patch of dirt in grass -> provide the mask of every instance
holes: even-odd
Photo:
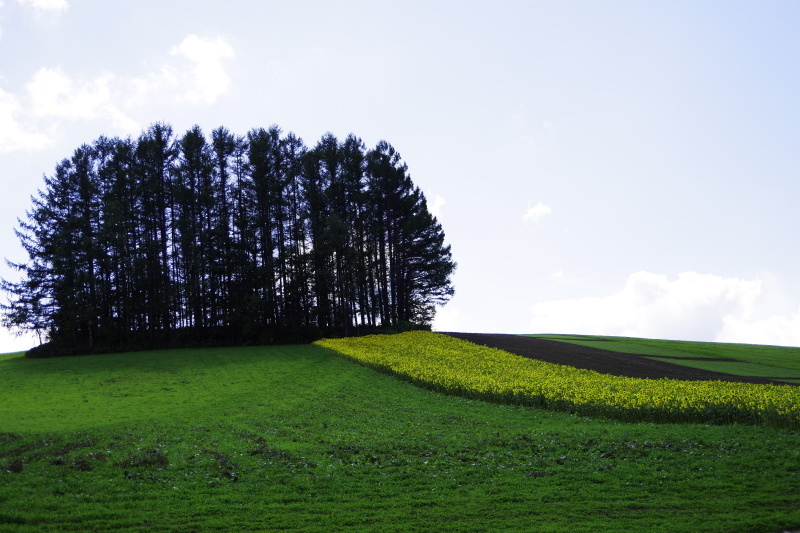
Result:
[[[125,459],[116,463],[116,466],[125,468],[142,467],[159,467],[163,468],[168,466],[169,462],[159,449],[154,449],[151,451],[142,451],[130,455]]]
[[[21,473],[25,466],[21,458],[14,458],[4,464],[1,468],[5,471],[9,473]]]
[[[652,379],[667,378],[683,380],[713,380],[762,384],[788,384],[798,386],[798,384],[765,378],[735,375],[693,368],[664,361],[649,360],[646,356],[618,352],[545,339],[509,334],[460,333],[448,332],[447,335],[474,343],[499,349],[524,357],[591,370],[613,375]],[[704,358],[704,360],[713,360],[713,358]]]

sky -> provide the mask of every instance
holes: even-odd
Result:
[[[312,146],[328,131],[342,139],[352,132],[370,147],[385,139],[398,150],[442,225],[458,268],[453,278],[456,296],[439,311],[433,327],[438,331],[599,334],[672,339],[800,346],[800,33],[800,3],[786,0],[673,2],[638,1],[295,1],[174,1],[0,0],[0,256],[12,261],[27,260],[14,231],[46,176],[79,146],[105,136],[136,137],[153,122],[168,122],[179,135],[197,123],[207,134],[220,125],[240,135],[275,124]],[[38,341],[1,330],[0,353],[30,348]],[[18,275],[3,263],[0,276],[13,281]]]

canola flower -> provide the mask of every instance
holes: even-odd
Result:
[[[604,416],[634,421],[730,423],[765,424],[796,428],[800,426],[800,388],[788,385],[762,385],[714,381],[685,381],[670,379],[646,379],[623,377],[520,357],[501,350],[478,345],[444,335],[421,331],[393,335],[373,335],[365,337],[321,340],[314,343],[371,368],[389,373],[434,390],[473,398],[566,411],[591,416]]]

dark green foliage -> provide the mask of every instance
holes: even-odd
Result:
[[[11,265],[22,274],[20,282],[1,281],[9,302],[2,305],[4,326],[36,332],[50,342],[29,352],[37,357],[158,347],[251,344],[306,341],[325,336],[354,335],[396,328],[403,323],[430,324],[437,306],[454,294],[450,279],[455,267],[440,224],[428,211],[424,194],[414,186],[398,153],[383,140],[371,151],[353,134],[341,142],[327,133],[312,150],[291,133],[285,136],[277,126],[255,129],[240,138],[219,127],[208,140],[197,125],[178,138],[167,124],[154,124],[137,139],[101,139],[77,149],[71,159],[64,159],[36,197],[17,233],[30,258],[27,263]]]

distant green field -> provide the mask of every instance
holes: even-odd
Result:
[[[648,356],[653,359],[708,370],[744,376],[754,376],[781,379],[785,381],[800,383],[800,348],[756,345],[661,340],[620,337],[569,335],[527,335],[536,337],[618,352]],[[723,361],[714,361],[714,359],[735,359],[737,362]],[[699,361],[695,358],[708,359]]]
[[[766,426],[629,423],[491,403],[434,393],[350,362],[315,346],[160,351],[36,360],[11,355],[0,357],[0,531],[26,532],[59,531],[191,532],[196,531],[328,531],[742,532],[775,532],[800,529],[800,451],[797,431]]]

